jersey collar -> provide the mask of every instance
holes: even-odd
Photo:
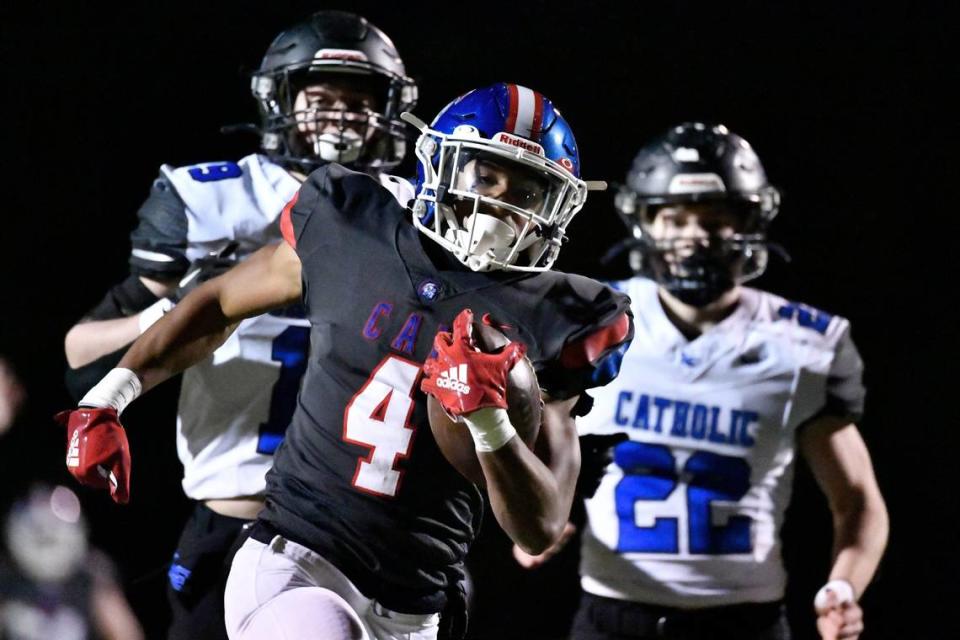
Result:
[[[635,316],[647,326],[652,346],[661,350],[664,356],[673,361],[676,366],[687,372],[691,380],[705,373],[721,356],[732,350],[740,348],[749,333],[743,329],[755,319],[758,303],[756,291],[743,287],[737,308],[719,323],[692,340],[688,340],[670,320],[661,303],[656,284],[647,280],[639,280],[631,293],[636,296]]]

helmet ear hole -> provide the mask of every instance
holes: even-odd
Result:
[[[251,85],[251,90],[255,97],[260,100],[270,100],[273,98],[275,89],[275,81],[269,76],[256,74],[252,76]]]
[[[775,187],[770,185],[760,191],[760,205],[763,216],[766,221],[770,221],[775,218],[779,211],[781,196],[780,191]]]
[[[621,187],[617,192],[614,199],[614,204],[619,211],[624,214],[631,215],[636,212],[636,194],[626,187]]]

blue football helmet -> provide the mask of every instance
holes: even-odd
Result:
[[[472,91],[449,103],[428,126],[407,112],[402,117],[422,131],[415,148],[419,164],[414,209],[414,226],[455,255],[457,259],[474,271],[492,270],[543,271],[551,268],[565,239],[565,228],[585,203],[588,190],[605,188],[605,183],[580,180],[580,157],[572,131],[551,101],[536,91],[515,84],[501,83]]]

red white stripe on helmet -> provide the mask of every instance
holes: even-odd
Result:
[[[510,101],[508,117],[506,125],[506,131],[530,140],[539,141],[541,134],[544,98],[540,93],[519,85],[509,84],[507,86]]]

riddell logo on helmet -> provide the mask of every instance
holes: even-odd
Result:
[[[462,364],[457,367],[452,367],[447,371],[442,372],[436,381],[437,387],[454,391],[460,395],[470,394],[470,386],[466,384],[467,378],[467,364]]]
[[[699,193],[719,191],[722,192],[726,191],[724,183],[718,174],[711,173],[679,174],[673,177],[668,188],[668,193],[673,194]]]
[[[543,148],[537,143],[503,132],[500,132],[492,139],[496,142],[520,148],[533,153],[543,156],[544,154]]]
[[[342,49],[333,49],[327,48],[318,50],[314,56],[314,61],[331,60],[340,60],[360,62],[367,62],[368,58],[362,51]]]

